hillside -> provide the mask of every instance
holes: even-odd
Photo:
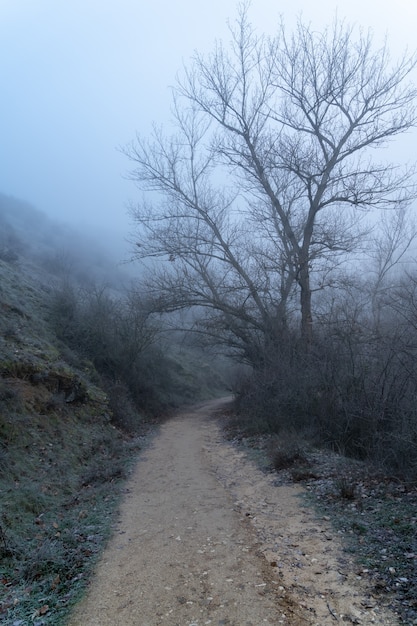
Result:
[[[176,387],[176,401],[191,399],[199,384],[191,373],[196,364],[176,361],[173,355],[163,361],[159,350],[152,348],[161,361],[148,365],[157,386],[153,390],[149,380],[135,388],[136,399],[123,381],[111,382],[109,373],[91,349],[87,356],[74,339],[72,347],[65,333],[58,337],[60,327],[55,299],[69,283],[77,294],[81,283],[93,285],[101,271],[109,278],[120,272],[98,252],[84,245],[85,256],[78,255],[77,264],[69,264],[63,244],[65,232],[40,213],[17,201],[0,196],[0,221],[2,228],[0,239],[0,622],[11,626],[59,624],[84,586],[96,558],[109,534],[117,500],[128,472],[145,440],[151,424],[156,424],[155,415],[137,407],[142,392],[152,396],[152,406],[168,409],[166,397],[173,397],[167,381],[164,388],[165,398],[160,398],[158,387],[164,386],[154,371],[160,364],[163,377]],[[210,373],[209,365],[202,363],[206,382],[220,379]],[[145,370],[149,349],[141,355],[141,368]],[[117,300],[108,299],[118,310],[123,312]],[[75,239],[79,250],[83,248],[82,238]],[[91,327],[83,326],[83,333],[92,334]],[[143,396],[143,407],[150,400]]]
[[[61,615],[78,591],[108,532],[120,480],[127,474],[129,464],[139,446],[137,438],[129,440],[111,424],[111,413],[106,395],[98,385],[98,377],[91,363],[79,359],[59,341],[49,323],[51,291],[58,268],[52,264],[49,273],[42,262],[57,252],[58,235],[53,239],[46,236],[53,226],[45,217],[17,203],[1,213],[3,229],[0,268],[0,552],[1,559],[0,618],[5,624],[57,624]],[[29,246],[24,233],[31,233],[32,239]]]

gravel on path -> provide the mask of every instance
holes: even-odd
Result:
[[[187,410],[164,424],[154,442],[141,457],[129,483],[116,530],[97,567],[95,576],[84,599],[76,606],[68,626],[248,626],[277,625],[296,626],[344,623],[394,625],[393,617],[375,604],[343,560],[340,542],[325,520],[318,520],[310,509],[303,507],[299,496],[302,488],[296,485],[276,487],[272,478],[261,471],[231,444],[224,440],[217,422],[211,416],[226,403],[218,400]]]

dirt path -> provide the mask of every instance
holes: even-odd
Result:
[[[259,626],[263,624],[296,626],[344,623],[392,625],[399,624],[391,615],[376,604],[350,570],[349,563],[343,562],[339,542],[325,520],[318,520],[310,509],[302,507],[299,486],[276,486],[272,477],[266,476],[232,446],[223,440],[217,423],[208,417],[222,404],[218,401],[201,406],[166,423],[152,445],[141,458],[129,485],[116,532],[101,560],[87,596],[76,608],[68,626]]]

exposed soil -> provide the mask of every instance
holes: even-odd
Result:
[[[97,568],[96,575],[84,600],[77,606],[68,626],[203,626],[252,626],[284,624],[293,626],[343,623],[391,625],[399,624],[397,618],[372,597],[364,580],[358,579],[342,548],[339,537],[331,528],[328,520],[317,518],[312,510],[303,504],[301,485],[277,485],[273,475],[265,475],[241,452],[225,440],[213,415],[226,404],[224,400],[205,404],[181,414],[164,425],[154,443],[141,458],[128,487],[117,528]]]

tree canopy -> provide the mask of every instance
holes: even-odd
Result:
[[[131,211],[138,228],[136,257],[159,259],[153,264],[147,286],[153,292],[155,310],[168,312],[197,306],[201,313],[198,329],[234,350],[242,358],[255,364],[266,345],[279,345],[299,320],[299,335],[306,348],[313,342],[313,292],[326,287],[338,265],[357,249],[369,225],[361,225],[361,216],[377,210],[403,212],[416,195],[413,166],[401,166],[383,159],[378,150],[416,124],[416,89],[409,77],[416,65],[416,55],[405,55],[393,63],[387,45],[375,49],[370,33],[363,33],[337,19],[320,33],[300,20],[291,34],[282,20],[273,38],[257,34],[249,21],[247,7],[242,5],[231,31],[231,44],[217,43],[209,55],[196,54],[173,89],[173,132],[169,134],[156,125],[150,138],[138,137],[124,150],[134,166],[130,174],[144,195]]]

